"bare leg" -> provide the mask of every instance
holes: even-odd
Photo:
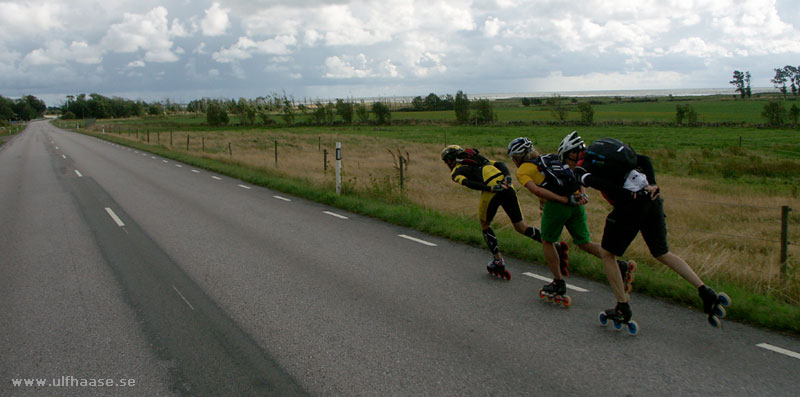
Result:
[[[614,294],[618,302],[628,302],[628,295],[624,289],[624,283],[621,276],[620,270],[614,255],[607,251],[601,249],[601,257],[608,280]]]
[[[595,242],[590,242],[583,244],[579,245],[579,248],[586,252],[591,254],[596,257],[602,259],[601,255],[602,249],[600,244]]]
[[[698,288],[704,284],[703,282],[691,268],[682,258],[670,252],[656,258],[660,262],[667,266],[677,273],[682,277]]]
[[[554,279],[558,280],[562,279],[562,275],[560,269],[560,263],[559,256],[554,243],[550,242],[543,241],[543,250],[545,258],[550,269],[554,277]]]

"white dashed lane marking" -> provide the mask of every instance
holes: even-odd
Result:
[[[289,202],[293,201],[290,199],[275,195],[273,197],[280,200],[288,202]]]
[[[195,310],[193,306],[191,304],[181,293],[173,284],[172,287],[175,291],[183,300],[190,308],[190,309],[194,311]]]
[[[192,172],[196,173],[200,173],[200,171],[193,169]]]
[[[792,357],[796,359],[800,359],[800,353],[799,353],[785,349],[765,343],[760,344],[756,345],[758,347]]]
[[[105,209],[106,211],[119,227],[122,227],[126,225],[121,221],[121,220],[114,212],[111,208],[107,207]]]
[[[249,189],[248,190],[252,188],[250,187],[245,185],[239,184],[238,186],[245,189]]]
[[[551,282],[554,280],[551,278],[545,277],[540,275],[528,272],[523,273],[523,274],[529,277],[535,278],[546,282]],[[580,292],[589,292],[589,290],[579,287],[568,284],[567,283],[566,288],[574,290]]]
[[[336,217],[342,219],[349,219],[347,216],[341,215],[333,212],[327,211],[323,211],[325,214]]]
[[[409,236],[404,234],[400,234],[399,237],[413,241],[424,245],[434,247],[438,245],[434,243],[433,243],[423,240]]]
[[[74,171],[78,177],[83,177],[82,173],[80,171],[76,170]]]
[[[212,178],[217,180],[221,180],[222,178],[215,176],[211,176]]]

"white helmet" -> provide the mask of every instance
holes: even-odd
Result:
[[[523,155],[529,152],[533,147],[532,142],[528,138],[524,137],[514,138],[509,144],[508,147],[508,154],[510,157],[519,156]]]
[[[576,130],[571,133],[564,138],[563,138],[559,146],[558,151],[558,155],[562,162],[565,161],[564,158],[566,154],[576,149],[580,150],[584,150],[586,147],[582,138],[578,134]]]

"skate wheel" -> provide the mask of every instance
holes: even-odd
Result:
[[[540,290],[538,296],[539,294],[539,298],[543,300],[546,299],[546,296],[543,290]]]
[[[631,284],[625,284],[624,289],[626,294],[627,293],[631,293],[633,288]]]
[[[715,315],[721,319],[726,317],[726,312],[724,308],[720,306],[716,306],[714,309],[714,315]]]
[[[719,304],[723,306],[728,307],[731,305],[732,301],[730,297],[725,293],[721,291],[718,295],[718,300]]]
[[[567,296],[566,295],[562,301],[564,307],[570,307],[572,302],[571,297]]]
[[[503,278],[505,278],[505,279],[510,281],[511,277],[511,276],[510,272],[506,270],[503,274]]]
[[[635,272],[636,268],[636,263],[633,261],[628,261],[628,272],[631,273]]]
[[[613,326],[616,331],[621,331],[624,326],[624,324],[620,321],[614,320],[613,322]]]
[[[630,274],[630,269],[628,274],[626,278],[628,283],[631,283],[635,281],[635,274],[631,273]]]
[[[602,326],[607,326],[608,324],[608,318],[606,313],[604,312],[600,312],[598,318]]]
[[[639,324],[634,321],[629,321],[627,325],[628,329],[628,333],[632,336],[638,335],[639,329],[638,325]]]
[[[548,301],[549,302],[553,302],[554,298],[554,297],[550,295],[546,295],[546,297]]]
[[[708,323],[713,327],[717,328],[721,328],[722,325],[720,320],[717,316],[713,315],[709,315],[711,316],[708,316]]]

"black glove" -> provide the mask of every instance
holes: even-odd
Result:
[[[512,177],[510,176],[506,176],[504,182],[505,180],[505,183],[509,186],[513,185],[512,184]]]
[[[499,193],[507,189],[501,184],[495,184],[497,185],[493,185],[490,189],[491,192],[495,193]]]

